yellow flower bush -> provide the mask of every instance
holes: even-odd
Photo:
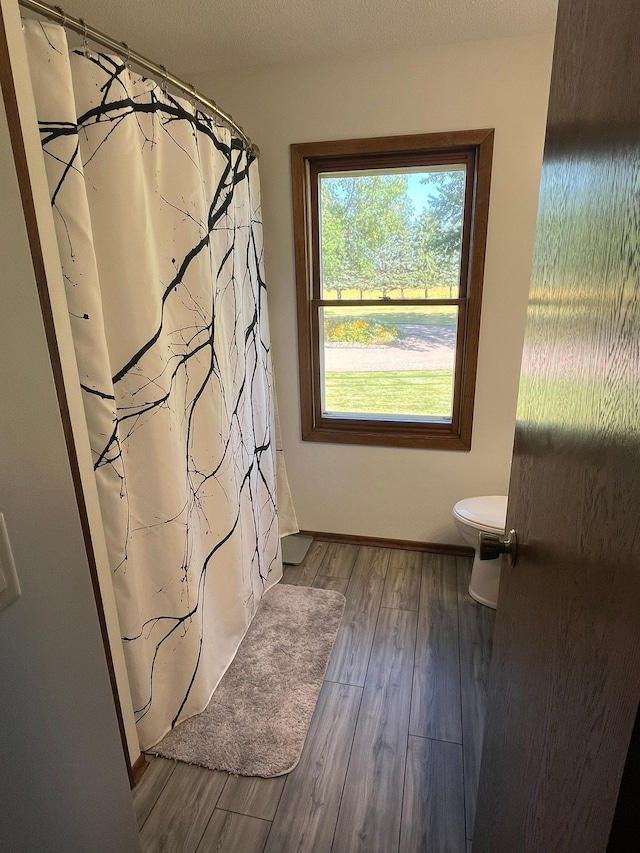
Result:
[[[395,326],[370,322],[362,319],[334,320],[326,319],[324,325],[324,336],[326,342],[341,342],[369,344],[373,343],[380,344],[391,343],[400,337],[400,330]]]

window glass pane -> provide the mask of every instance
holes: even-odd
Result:
[[[408,306],[342,307],[324,306],[319,309],[322,366],[321,375],[323,416],[341,418],[347,417],[452,423],[452,414],[458,306]]]
[[[464,164],[428,167],[415,167],[402,170],[362,170],[355,172],[324,173],[320,175],[320,240],[322,299],[390,299],[457,298],[459,284],[466,170]]]

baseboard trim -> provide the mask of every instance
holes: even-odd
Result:
[[[129,774],[130,784],[132,789],[137,785],[149,766],[149,763],[143,753],[138,758],[130,768]]]
[[[305,530],[299,530],[301,534],[310,536],[317,540],[323,541],[374,547],[408,550],[452,556],[474,557],[474,550],[470,547],[461,545],[393,539]]]

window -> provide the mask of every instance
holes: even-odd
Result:
[[[470,450],[493,138],[492,129],[449,133],[291,145],[294,210],[302,428],[303,440]]]

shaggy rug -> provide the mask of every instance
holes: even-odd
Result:
[[[179,724],[148,752],[168,758],[240,775],[270,777],[289,773],[298,763],[344,609],[345,597],[338,592],[276,583],[264,596],[234,659],[217,687],[207,708],[201,713]]]

